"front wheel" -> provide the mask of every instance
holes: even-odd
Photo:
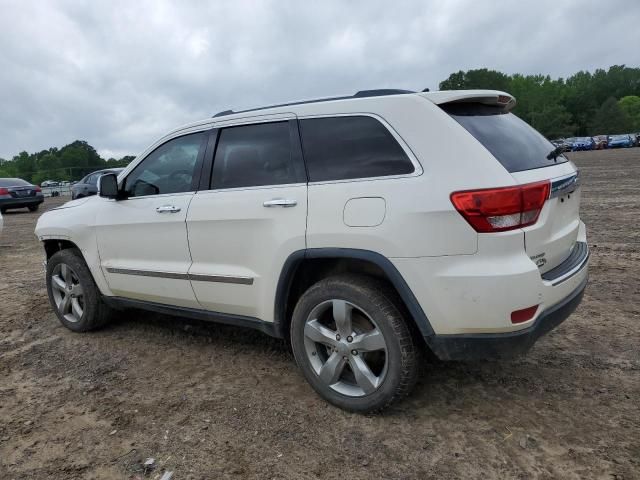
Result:
[[[46,275],[47,290],[50,302],[57,316],[63,325],[72,331],[81,332],[92,330],[98,328],[106,323],[112,315],[112,309],[103,302],[98,288],[79,250],[75,249],[65,249],[55,253],[47,262]]]
[[[363,413],[382,410],[409,393],[415,384],[418,368],[416,343],[402,315],[392,300],[394,295],[387,285],[372,278],[359,275],[341,275],[322,280],[311,287],[303,294],[294,310],[291,327],[291,339],[294,356],[305,377],[318,394],[331,403],[346,410]]]
[[[29,206],[28,209],[30,212],[34,212],[38,210],[39,209],[39,205],[31,205],[33,206]]]

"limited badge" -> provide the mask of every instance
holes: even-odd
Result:
[[[539,254],[531,257],[530,257],[532,261],[534,261],[538,268],[540,268],[545,265],[547,261],[545,257],[546,254],[547,253],[543,252]]]

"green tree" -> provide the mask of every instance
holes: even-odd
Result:
[[[611,97],[604,101],[604,102],[596,112],[590,124],[590,135],[607,134],[617,134],[628,133],[631,128],[631,122],[626,113],[622,110],[614,97]]]
[[[631,124],[631,130],[636,131],[640,131],[640,96],[633,95],[629,95],[621,98],[618,102],[620,109],[629,117]]]
[[[446,80],[442,81],[439,85],[440,90],[480,89],[492,89],[504,91],[508,91],[510,86],[510,78],[503,73],[493,70],[484,69],[470,70],[466,72],[460,71],[449,76]]]
[[[575,126],[571,120],[571,116],[561,104],[550,104],[542,107],[542,108],[531,113],[531,125],[548,138],[555,138],[564,137],[572,135],[575,130]]]
[[[14,156],[12,160],[0,160],[0,177],[19,177],[38,184],[45,180],[78,180],[87,174],[99,169],[108,167],[125,166],[135,157],[127,156],[120,159],[110,159],[106,161],[100,157],[94,148],[85,141],[77,140],[59,149],[54,147],[31,154],[24,152]]]
[[[485,69],[453,72],[448,78],[440,83],[440,89],[493,89],[506,91],[515,96],[517,102],[513,112],[549,137],[571,135],[586,135],[593,130],[596,115],[598,114],[598,133],[612,133],[623,127],[625,123],[621,115],[609,106],[609,113],[601,112],[602,105],[611,97],[621,100],[620,109],[630,120],[628,128],[634,130],[640,129],[636,112],[636,97],[640,97],[640,68],[633,68],[622,65],[615,65],[607,69],[598,69],[594,72],[581,71],[565,79],[553,79],[547,75],[523,75],[519,74],[507,75],[501,72]],[[633,97],[623,101],[624,97]]]

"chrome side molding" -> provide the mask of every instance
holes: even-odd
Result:
[[[117,274],[140,276],[162,278],[207,282],[228,283],[235,284],[252,285],[255,279],[251,277],[243,277],[229,276],[196,274],[167,272],[130,269],[108,267],[106,267],[107,272]]]

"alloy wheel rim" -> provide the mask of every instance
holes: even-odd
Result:
[[[54,302],[59,312],[68,322],[75,323],[80,321],[84,312],[84,292],[78,276],[74,270],[68,264],[60,263],[54,267],[50,280]]]
[[[388,368],[387,346],[383,334],[371,317],[360,307],[350,302],[340,299],[331,299],[318,304],[310,313],[305,323],[304,334],[305,353],[312,368],[320,380],[331,389],[343,395],[351,397],[360,397],[372,394],[380,388],[386,376]]]

